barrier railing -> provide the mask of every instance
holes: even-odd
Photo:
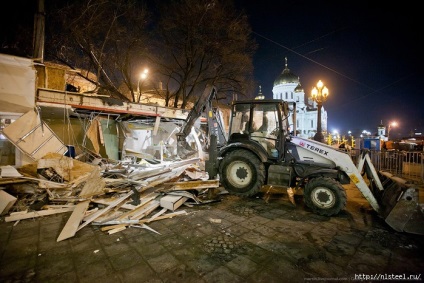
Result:
[[[374,166],[377,170],[381,170],[389,172],[404,179],[414,181],[424,185],[424,152],[410,151],[389,151],[391,150],[385,151],[370,150],[370,157]],[[360,156],[361,150],[357,149],[352,149],[348,151],[354,163],[357,164],[358,157]]]

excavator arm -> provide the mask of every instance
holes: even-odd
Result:
[[[217,91],[215,87],[210,85],[207,85],[204,91],[197,101],[192,109],[189,113],[186,120],[178,133],[176,134],[177,138],[177,152],[178,156],[184,159],[190,155],[194,154],[196,151],[188,143],[186,139],[188,135],[192,132],[193,127],[198,118],[203,114],[201,113],[207,112],[207,116],[208,128],[209,135],[215,135],[218,137],[219,143],[223,143],[225,138],[224,131],[220,117],[217,117],[218,115],[212,107],[212,101],[215,97],[216,100]]]

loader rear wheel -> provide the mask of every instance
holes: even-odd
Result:
[[[264,183],[265,177],[265,167],[258,157],[249,151],[245,150],[236,150],[227,154],[223,159],[220,165],[220,169],[221,183],[229,193],[245,197],[253,196],[259,192]]]
[[[330,216],[335,215],[345,208],[346,204],[346,193],[342,185],[334,179],[326,177],[318,177],[309,181],[304,190],[304,199],[306,206],[310,208],[314,213],[325,216]]]

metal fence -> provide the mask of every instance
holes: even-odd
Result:
[[[390,151],[370,150],[370,156],[373,164],[376,169],[389,172],[394,175],[402,178],[407,180],[415,182],[419,184],[424,184],[424,152],[420,151]],[[349,152],[350,155],[355,164],[357,164],[358,157],[360,156],[361,150],[352,149]]]

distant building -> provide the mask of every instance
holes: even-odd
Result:
[[[381,140],[385,141],[387,140],[386,131],[386,127],[384,126],[382,120],[381,122],[377,129],[377,135]]]
[[[273,88],[272,90],[274,99],[280,99],[288,102],[292,102],[296,103],[296,129],[299,136],[307,138],[313,138],[317,129],[317,104],[306,96],[302,86],[301,85],[299,77],[292,73],[288,67],[287,58],[285,58],[285,67],[281,74],[275,79]],[[322,120],[321,122],[322,130],[324,134],[327,132],[327,113],[322,106],[321,116]],[[293,121],[289,121],[291,129],[293,130]]]

